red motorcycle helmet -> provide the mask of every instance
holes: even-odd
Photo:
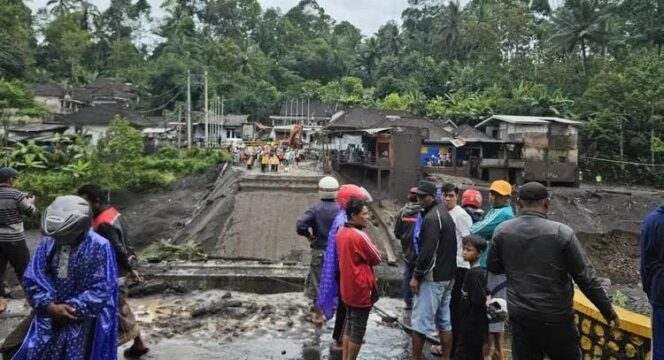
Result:
[[[371,201],[371,197],[367,191],[363,188],[352,184],[346,184],[339,187],[337,194],[337,203],[342,209],[346,209],[346,206],[349,201],[354,198],[364,201]]]
[[[483,199],[481,194],[478,190],[474,189],[466,189],[463,194],[461,201],[462,207],[471,206],[481,210],[482,207]]]

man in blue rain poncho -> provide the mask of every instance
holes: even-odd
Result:
[[[27,336],[13,360],[117,360],[117,307],[118,295],[116,263],[113,250],[109,242],[91,229],[92,213],[86,201],[78,196],[60,196],[45,211],[42,218],[42,232],[46,235],[37,248],[24,275],[24,287],[29,301],[34,310],[34,316]]]

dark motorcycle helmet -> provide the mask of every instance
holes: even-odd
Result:
[[[92,212],[86,200],[78,196],[70,195],[57,197],[47,208],[42,214],[41,225],[43,235],[52,237],[58,245],[73,245],[77,244],[83,240],[85,235],[92,225]]]

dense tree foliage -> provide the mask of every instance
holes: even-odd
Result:
[[[604,171],[604,177],[624,180],[654,178],[655,167],[637,165],[623,166],[594,159],[647,163],[658,162],[660,137],[664,135],[664,83],[662,49],[664,37],[664,0],[566,0],[553,9],[547,0],[472,0],[463,6],[456,0],[410,0],[399,21],[386,22],[375,34],[361,34],[357,27],[342,19],[332,19],[315,0],[303,0],[291,9],[261,8],[257,0],[164,0],[165,19],[150,20],[150,8],[146,0],[112,0],[109,8],[101,12],[88,0],[52,0],[32,18],[21,0],[0,0],[0,77],[32,83],[45,80],[83,84],[101,76],[116,76],[135,83],[141,92],[140,108],[170,111],[185,99],[184,87],[187,69],[194,75],[193,95],[195,108],[202,107],[201,73],[208,70],[212,96],[224,96],[227,111],[248,113],[258,120],[277,110],[280,104],[294,99],[310,98],[346,105],[360,105],[412,111],[421,115],[472,124],[494,113],[570,116],[588,123],[582,128],[581,151],[585,166]]]

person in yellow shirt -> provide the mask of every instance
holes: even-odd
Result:
[[[278,172],[279,160],[279,158],[276,154],[271,156],[270,161],[271,167],[271,171],[276,172]]]
[[[270,158],[269,154],[267,154],[263,153],[261,159],[261,172],[266,172],[268,169],[270,162]]]

